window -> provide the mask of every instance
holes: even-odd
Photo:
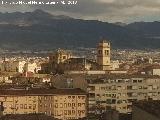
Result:
[[[67,108],[67,103],[64,103],[64,108]]]
[[[80,110],[78,110],[78,115],[81,116],[82,111]]]
[[[111,99],[107,99],[106,102],[107,104],[111,104],[112,103]]]
[[[36,108],[36,104],[33,104],[33,110],[37,109]]]
[[[60,110],[59,114],[60,112],[60,115],[63,115],[63,110]]]
[[[45,95],[44,100],[47,100],[47,96],[46,97]]]
[[[85,110],[82,110],[83,115],[85,112]]]
[[[29,109],[32,109],[32,105],[30,103],[29,105]]]
[[[112,104],[116,104],[116,99],[112,99]]]
[[[24,104],[24,109],[27,109],[27,104]]]
[[[109,50],[105,50],[105,55],[109,56],[107,55],[109,55]]]
[[[72,103],[72,107],[75,107],[75,103]]]
[[[39,97],[40,102],[42,99],[42,97]]]
[[[58,112],[59,111],[55,110],[55,114],[53,115],[58,116]]]
[[[66,56],[63,56],[63,59],[66,59]]]
[[[127,88],[128,90],[132,90],[132,86],[127,86]]]
[[[60,104],[60,108],[63,108],[63,104],[61,102]]]
[[[116,94],[112,94],[112,98],[116,98]]]
[[[75,99],[75,96],[72,96],[72,99]]]
[[[72,110],[72,115],[76,114],[75,113],[75,110]]]
[[[20,109],[23,109],[23,104],[20,104]]]
[[[134,97],[137,97],[138,94],[136,93],[132,93],[133,98]]]
[[[107,88],[105,87],[101,87],[101,90],[105,90]]]
[[[68,103],[68,107],[71,107],[71,103]]]
[[[58,108],[58,103],[56,103],[55,106],[55,108]]]
[[[159,87],[157,85],[153,85],[153,89],[157,89]]]
[[[50,104],[50,108],[52,108],[52,104]]]
[[[102,54],[102,50],[98,50],[98,54]]]
[[[142,80],[138,80],[139,83],[142,83]]]
[[[50,97],[50,100],[52,100],[52,97]]]
[[[68,115],[71,115],[71,110],[68,110]]]
[[[67,115],[67,110],[64,110],[64,115]]]
[[[138,89],[137,86],[132,86],[133,91],[134,90]]]
[[[78,103],[78,107],[81,107],[81,103]]]
[[[95,95],[98,97],[100,97],[100,94]]]
[[[47,104],[44,104],[45,109],[47,106]]]
[[[137,80],[133,80],[133,83],[137,83]]]
[[[40,107],[42,107],[42,104],[40,104]]]

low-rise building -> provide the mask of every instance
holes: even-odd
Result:
[[[1,63],[0,68],[1,71],[4,72],[2,71],[9,72],[18,72],[23,73],[24,71],[24,64],[27,62],[23,61],[3,61],[5,62]]]
[[[24,70],[25,72],[29,72],[36,73],[37,71],[37,64],[34,62],[27,62],[24,66]]]
[[[34,113],[32,114],[12,114],[6,115],[1,117],[2,120],[56,120],[56,119],[50,116],[49,116],[42,114],[38,114]]]
[[[51,116],[55,118],[66,120],[67,119],[76,119],[86,117],[87,113],[87,96],[86,92],[85,92],[80,89],[25,89],[27,90],[21,89],[6,89],[4,90],[0,90],[0,101],[3,105],[4,108],[3,115],[10,114],[20,114],[39,113],[43,113],[49,116]]]

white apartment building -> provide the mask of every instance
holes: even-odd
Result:
[[[24,68],[24,64],[27,62],[24,61],[5,61],[0,64],[0,69],[1,71],[12,72],[18,72],[23,73]]]
[[[148,99],[156,100],[160,100],[160,77],[154,76],[131,76],[127,75],[129,76],[107,76],[106,78],[94,80],[88,80],[88,87],[87,89],[89,93],[89,112],[95,112],[93,108],[101,108],[104,110],[108,108],[106,107],[110,107],[117,110],[121,113],[130,113],[132,110],[132,102],[140,100],[150,100]]]
[[[24,66],[24,70],[25,72],[29,72],[36,73],[38,68],[39,71],[40,69],[38,65],[37,67],[37,63],[33,62],[27,62]]]

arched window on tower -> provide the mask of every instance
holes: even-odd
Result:
[[[98,50],[98,54],[102,54],[102,50]]]
[[[109,50],[105,50],[105,55],[109,56],[107,55],[109,55]]]

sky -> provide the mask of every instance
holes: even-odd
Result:
[[[108,22],[121,22],[128,23],[142,21],[159,21],[160,19],[160,0],[78,0],[76,5],[64,5],[60,4],[52,5],[10,5],[6,4],[4,5],[0,4],[0,11],[3,12],[12,12],[18,11],[25,12],[32,11],[36,9],[41,9],[55,15],[65,15],[76,18],[85,19],[98,20]],[[64,1],[67,3],[70,0],[49,0],[59,2]],[[8,2],[15,1],[19,1],[17,0],[8,0]],[[37,1],[48,1],[46,0],[34,0]],[[21,1],[31,1],[29,0],[18,0]],[[75,1],[76,1],[76,0],[72,0]]]

